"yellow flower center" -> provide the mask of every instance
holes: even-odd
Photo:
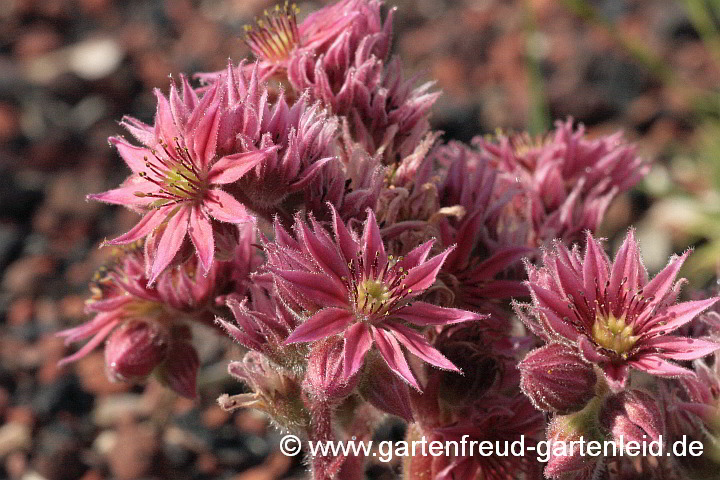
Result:
[[[369,314],[376,313],[381,310],[390,298],[391,294],[388,287],[384,282],[373,279],[367,279],[360,283],[357,289],[356,306],[357,310]]]
[[[627,324],[624,316],[617,318],[612,314],[605,315],[598,313],[592,328],[592,332],[593,338],[600,346],[624,356],[630,351],[637,341],[639,336],[633,336],[633,326]]]

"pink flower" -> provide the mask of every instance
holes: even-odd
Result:
[[[266,289],[256,283],[249,290],[248,298],[243,298],[236,295],[231,296],[225,301],[236,322],[231,323],[219,317],[215,319],[231,337],[246,348],[262,353],[276,363],[291,368],[301,363],[307,353],[284,345],[284,342],[298,323],[293,312]]]
[[[139,148],[120,138],[112,138],[111,143],[116,147],[132,173],[119,188],[88,197],[103,202],[127,206],[144,215],[138,224],[125,234],[109,242],[111,244],[129,244],[150,235],[162,225],[164,228],[155,249],[151,251],[151,262],[148,283],[152,284],[173,260],[189,235],[205,274],[209,272],[215,256],[215,232],[218,222],[242,224],[252,220],[245,207],[232,196],[223,190],[223,186],[236,182],[264,159],[276,147],[266,145],[259,149],[254,146],[219,157],[218,144],[223,142],[220,130],[226,115],[216,89],[211,89],[200,99],[184,79],[182,93],[172,84],[169,100],[156,90],[158,103],[154,128],[133,119],[125,119],[125,125],[134,136],[144,144]]]
[[[298,12],[297,6],[286,1],[284,6],[277,5],[270,11],[266,10],[261,18],[256,19],[255,25],[245,26],[247,44],[258,60],[262,78],[267,79],[278,71],[286,70],[290,61],[302,52],[310,52],[314,55],[320,55],[325,52],[328,46],[350,28],[357,28],[357,20],[367,0],[343,0],[337,3],[325,7],[307,16],[307,18],[298,24],[296,17]]]
[[[117,249],[113,260],[99,271],[90,287],[92,295],[86,302],[86,312],[95,316],[86,323],[57,333],[69,344],[89,339],[79,350],[60,361],[61,366],[86,356],[108,338],[105,354],[109,378],[135,381],[144,379],[152,372],[169,386],[185,396],[193,396],[195,391],[194,380],[199,361],[190,341],[190,333],[183,321],[213,325],[216,297],[244,293],[249,274],[258,264],[257,252],[249,248],[254,236],[253,228],[243,228],[240,233],[233,257],[228,260],[215,262],[206,276],[201,274],[201,268],[196,257],[163,272],[152,287],[148,287],[145,261],[142,246],[137,244]],[[178,365],[174,370],[166,368],[168,364]]]
[[[588,234],[584,258],[577,249],[570,250],[558,242],[553,251],[545,253],[542,266],[538,268],[528,265],[529,283],[533,300],[532,305],[516,304],[516,311],[534,332],[549,342],[559,342],[573,347],[589,362],[600,366],[613,390],[623,389],[631,368],[662,376],[682,376],[693,375],[691,371],[667,360],[690,360],[700,358],[720,348],[720,344],[709,340],[674,336],[668,334],[690,321],[717,301],[717,298],[675,304],[682,282],[675,282],[675,278],[688,253],[672,259],[667,266],[650,281],[642,261],[632,229],[618,252],[614,262],[610,262],[598,241]]]
[[[308,95],[302,94],[292,104],[288,104],[283,93],[279,94],[273,103],[269,101],[270,94],[265,86],[259,84],[257,63],[249,75],[242,63],[238,69],[229,64],[226,70],[219,73],[210,89],[217,88],[219,100],[227,111],[220,124],[218,145],[219,151],[226,155],[247,150],[257,149],[266,153],[262,160],[227,187],[228,191],[241,200],[246,207],[269,218],[278,213],[277,207],[294,194],[305,191],[315,180],[328,164],[335,160],[335,143],[338,120],[321,107],[318,102],[311,102]],[[301,206],[301,198],[288,205],[284,205],[282,210],[293,211]]]
[[[556,238],[560,238],[567,243],[579,240],[582,232],[588,229],[595,232],[611,202],[618,194],[631,188],[647,174],[649,167],[647,162],[636,156],[635,148],[624,141],[620,132],[593,140],[586,139],[583,126],[573,130],[572,118],[564,122],[556,122],[556,129],[545,138],[534,139],[525,134],[510,136],[500,135],[492,142],[479,137],[474,141],[491,156],[493,164],[502,172],[501,181],[509,188],[520,185],[525,192],[513,202],[514,213],[532,225],[530,243],[535,247]]]
[[[528,296],[527,288],[522,282],[524,276],[519,268],[521,259],[535,252],[509,230],[510,225],[501,216],[507,203],[518,193],[517,189],[503,189],[503,185],[497,182],[498,170],[491,165],[484,154],[456,142],[440,147],[433,151],[431,159],[449,165],[438,190],[440,208],[460,207],[463,213],[459,217],[447,216],[438,221],[443,245],[457,244],[457,248],[448,256],[441,273],[451,278],[446,283],[456,286],[456,305],[470,308],[491,309],[501,301],[516,297]]]
[[[261,80],[277,79],[281,84],[289,83],[296,96],[307,91],[311,98],[320,102],[336,114],[347,118],[356,141],[372,154],[380,154],[385,164],[391,164],[410,154],[429,130],[428,112],[440,93],[430,91],[432,81],[415,88],[415,79],[404,80],[399,59],[394,59],[386,64],[391,45],[393,8],[383,20],[381,10],[382,2],[377,0],[344,0],[320,9],[297,25],[295,8],[286,3],[284,8],[279,6],[257,21],[257,25],[246,27],[248,44],[258,60],[258,69]],[[215,81],[216,74],[201,74],[202,79],[210,83]],[[238,70],[248,70],[242,64]]]
[[[450,250],[427,260],[433,241],[420,245],[403,258],[387,256],[374,214],[369,210],[362,238],[356,238],[341,221],[333,207],[334,239],[313,219],[313,231],[298,217],[295,224],[296,234],[295,239],[277,223],[275,231],[276,243],[264,245],[268,256],[267,269],[274,275],[277,292],[287,304],[308,313],[308,317],[288,337],[286,344],[317,341],[337,334],[344,336],[344,374],[348,379],[362,367],[366,355],[374,345],[392,371],[416,388],[420,389],[407,361],[402,346],[421,359],[440,368],[457,370],[455,366],[432,347],[418,329],[433,325],[441,325],[479,319],[479,315],[456,309],[444,308],[413,299],[430,287]]]

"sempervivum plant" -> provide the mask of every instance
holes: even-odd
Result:
[[[300,19],[298,7],[288,3],[267,11],[245,34],[254,59],[231,63],[219,72],[198,74],[199,86],[184,76],[164,95],[157,90],[157,109],[152,126],[126,116],[122,123],[135,140],[109,139],[132,173],[120,186],[88,198],[129,208],[140,215],[136,226],[108,242],[118,252],[92,283],[87,322],[58,333],[69,343],[87,342],[61,362],[69,365],[104,343],[108,375],[114,381],[143,382],[153,376],[182,396],[195,397],[203,362],[193,346],[193,329],[206,328],[241,345],[242,359],[229,363],[229,374],[247,386],[243,393],[218,398],[223,409],[254,408],[269,414],[275,425],[305,441],[370,440],[387,414],[407,422],[407,440],[489,444],[501,450],[484,455],[447,448],[438,455],[419,455],[401,461],[405,480],[455,480],[684,478],[698,472],[697,464],[673,458],[630,460],[617,456],[586,457],[554,451],[543,461],[529,450],[510,456],[497,443],[520,441],[539,448],[544,437],[552,446],[564,441],[695,437],[719,441],[720,381],[718,361],[704,358],[720,348],[717,311],[704,314],[705,325],[693,321],[717,301],[713,293],[684,301],[677,276],[688,253],[676,257],[652,279],[645,268],[632,229],[612,261],[595,235],[613,198],[636,185],[650,167],[619,134],[590,139],[569,119],[538,140],[522,134],[479,139],[472,146],[440,140],[442,133],[431,130],[428,113],[438,94],[403,77],[400,59],[390,57],[393,13],[378,0],[343,0]],[[318,450],[306,463],[313,480],[362,480],[370,458]],[[576,243],[585,236],[584,252]]]

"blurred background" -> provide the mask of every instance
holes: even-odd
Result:
[[[125,113],[150,122],[154,111],[153,87],[167,91],[170,74],[217,70],[248,55],[241,28],[274,2],[262,0],[0,0],[0,478],[32,480],[157,478],[259,480],[302,477],[302,466],[276,452],[277,433],[256,413],[245,410],[229,416],[214,401],[220,392],[236,393],[240,387],[225,375],[227,360],[238,355],[229,345],[210,336],[202,342],[201,401],[181,400],[152,383],[138,388],[106,381],[101,350],[60,371],[55,365],[66,349],[51,333],[82,321],[88,279],[108,254],[96,247],[102,239],[129,229],[137,217],[121,209],[85,202],[84,195],[114,186],[127,175],[124,165],[107,143],[107,137],[121,132],[117,122]],[[469,140],[477,134],[524,130],[539,134],[551,127],[553,119],[572,117],[595,135],[622,129],[656,165],[648,177],[636,190],[614,202],[601,231],[611,242],[631,224],[636,225],[648,268],[655,271],[666,263],[668,255],[694,245],[697,251],[683,272],[698,289],[714,284],[720,251],[720,5],[713,0],[397,0],[394,52],[402,57],[407,74],[416,74],[420,81],[434,78],[444,94],[434,108],[433,125],[449,139]],[[323,3],[299,1],[300,17]],[[372,478],[393,478],[379,465]]]

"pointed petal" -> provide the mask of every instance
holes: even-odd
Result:
[[[536,284],[530,284],[531,291],[534,297],[537,305],[553,311],[558,316],[562,318],[571,318],[575,316],[569,305],[569,303],[561,298],[557,292],[541,287]]]
[[[98,346],[120,322],[120,320],[116,320],[109,323],[99,330],[97,334],[83,346],[83,347],[73,354],[60,360],[57,366],[61,366],[75,361],[85,356]]]
[[[195,160],[201,169],[206,169],[216,155],[219,125],[222,115],[219,111],[219,101],[213,100],[198,120],[194,113],[188,121],[188,129],[193,132],[192,138],[193,140],[191,147],[195,153]],[[194,112],[199,112],[204,108],[205,99],[214,96],[214,92],[207,92]]]
[[[634,288],[637,277],[638,265],[640,260],[636,242],[634,236],[634,230],[630,229],[616,256],[610,277],[610,283],[608,287],[607,294],[614,305],[618,298],[622,296],[622,291],[623,287]]]
[[[487,317],[487,315],[481,315],[471,312],[459,309],[443,307],[438,306],[424,302],[416,301],[409,305],[404,307],[396,312],[391,313],[391,318],[399,318],[405,321],[419,326],[436,325],[443,325],[459,323],[468,321],[479,320]]]
[[[323,306],[331,306],[343,308],[349,307],[348,293],[346,287],[338,280],[336,281],[326,275],[302,271],[281,270],[272,272],[282,279],[286,280],[291,286],[311,301]]]
[[[377,264],[377,269],[381,271],[387,262],[387,257],[379,228],[374,214],[372,210],[368,210],[368,214],[363,235],[362,242],[363,257],[365,272],[369,273],[373,264]]]
[[[643,322],[640,318],[638,333],[646,335],[650,335],[663,332],[671,332],[684,325],[692,320],[705,310],[713,305],[719,299],[715,297],[709,299],[685,302],[671,306],[654,316],[651,316]]]
[[[648,302],[650,306],[661,301],[672,287],[679,271],[691,251],[687,251],[682,255],[671,260],[668,265],[655,276],[643,289],[643,294],[645,298],[654,297],[654,301]]]
[[[181,207],[170,219],[163,233],[157,248],[156,255],[152,264],[150,278],[147,285],[152,285],[160,274],[163,272],[172,261],[179,250],[185,238],[187,232],[190,213],[190,208],[186,207]]]
[[[91,194],[87,195],[87,199],[114,205],[122,205],[136,211],[141,211],[147,207],[148,200],[143,194],[152,193],[157,190],[152,185],[148,185],[148,182],[132,181],[133,182],[123,184],[121,187],[96,194]]]
[[[461,371],[456,366],[429,343],[423,335],[412,329],[403,325],[394,322],[387,324],[387,328],[392,331],[396,338],[412,353],[426,362],[442,369],[459,372]]]
[[[268,154],[278,149],[278,146],[274,146],[265,149],[228,155],[221,158],[214,164],[209,173],[209,182],[213,184],[225,184],[232,183],[242,178],[245,174],[256,166],[267,157]]]
[[[665,358],[677,360],[694,360],[710,354],[720,349],[720,344],[713,341],[708,340],[685,337],[666,335],[643,341],[642,348],[660,349],[659,355]]]
[[[577,341],[580,333],[576,326],[567,321],[566,319],[559,316],[552,310],[548,308],[538,307],[534,307],[539,317],[543,320],[542,324],[547,333],[550,334],[566,338],[573,342]]]
[[[356,259],[357,252],[359,251],[360,247],[351,234],[340,217],[334,206],[330,205],[330,207],[333,219],[333,223],[336,240],[346,260],[348,261]]]
[[[189,234],[205,274],[208,273],[213,262],[215,249],[213,231],[211,220],[202,211],[200,206],[196,204],[192,209],[189,222]]]
[[[603,289],[608,278],[609,274],[608,270],[609,260],[597,240],[593,238],[588,230],[586,237],[586,251],[583,264],[584,291],[590,305],[593,305],[596,298],[596,293],[597,287]]]
[[[382,329],[373,328],[374,338],[380,353],[392,371],[403,379],[416,390],[422,391],[410,368],[400,345],[394,336]]]
[[[134,137],[144,145],[150,147],[157,143],[156,142],[155,131],[153,127],[139,120],[129,116],[124,116],[120,123],[120,124],[130,132],[133,137]]]
[[[629,363],[632,367],[646,372],[655,375],[666,377],[687,376],[691,376],[695,375],[693,371],[672,363],[665,360],[659,355],[643,355],[638,358],[632,360]]]
[[[354,315],[346,309],[330,307],[318,311],[311,317],[297,327],[290,335],[284,343],[289,344],[301,342],[309,342],[325,338],[341,332],[347,328],[355,319]]]
[[[159,209],[155,210],[152,210],[143,216],[143,218],[128,232],[108,242],[108,244],[115,245],[131,243],[144,237],[157,228],[165,219],[168,211],[164,209]]]
[[[303,172],[303,176],[291,184],[289,185],[289,189],[294,190],[305,188],[315,177],[326,164],[331,161],[336,159],[336,157],[328,157],[316,161],[308,168]]]
[[[117,150],[120,155],[133,173],[139,173],[145,171],[148,157],[152,155],[146,148],[134,146],[121,137],[111,137],[109,141]]]
[[[451,251],[453,247],[451,247],[429,260],[409,270],[405,280],[404,284],[411,296],[415,296],[421,293],[433,284],[440,269],[446,258]]]
[[[217,220],[223,222],[239,224],[252,221],[253,217],[248,213],[244,205],[239,202],[229,194],[219,189],[213,189],[208,192],[205,204],[211,216]]]
[[[344,276],[349,277],[350,273],[346,262],[335,245],[331,243],[328,237],[323,235],[322,227],[318,224],[314,224],[315,232],[311,232],[304,222],[298,222],[297,225],[304,241],[305,247],[319,267],[324,271],[335,276],[338,281]]]
[[[363,365],[365,355],[369,350],[373,343],[372,337],[366,323],[358,322],[347,330],[344,336],[344,349],[345,353],[344,360],[344,376],[347,380],[354,375]]]
[[[407,254],[403,256],[401,260],[398,260],[396,266],[401,267],[406,271],[425,262],[436,240],[432,239],[416,247]]]

